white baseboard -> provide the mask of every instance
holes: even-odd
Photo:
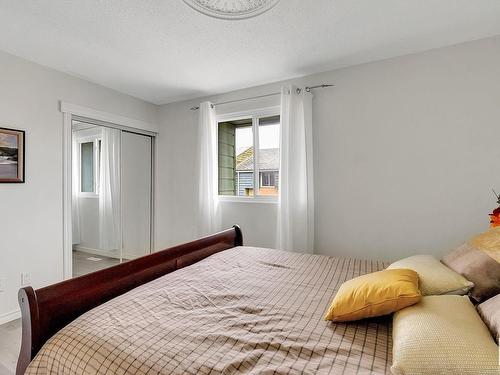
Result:
[[[112,258],[116,259],[120,259],[120,255],[116,253],[119,251],[106,251],[99,249],[90,248],[78,245],[73,245],[73,249],[77,251],[80,251],[94,255],[95,255]],[[122,256],[124,260],[129,260],[134,259],[143,255],[141,255],[130,253],[126,253],[124,252]],[[148,254],[142,254],[145,255],[150,255]]]
[[[139,255],[130,253],[123,253],[123,255],[122,255],[124,260],[132,260],[137,258],[143,255]],[[150,255],[148,254],[143,254],[146,255]]]
[[[14,311],[2,314],[0,314],[0,325],[4,324],[17,319],[21,317],[21,313],[19,309]]]
[[[73,249],[79,251],[85,252],[90,254],[102,256],[111,258],[120,259],[120,256],[115,253],[117,252],[111,251],[107,251],[99,249],[90,248],[78,245],[73,245]]]

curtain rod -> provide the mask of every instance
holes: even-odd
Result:
[[[276,93],[272,93],[256,96],[244,98],[228,101],[216,103],[212,104],[212,106],[216,106],[221,105],[233,103],[242,101],[255,99],[273,96],[282,94],[280,93],[282,92],[274,92]],[[335,85],[331,84],[320,84],[322,85],[311,86],[307,86],[303,89],[307,92],[309,92],[313,89],[322,88],[332,87]],[[200,106],[194,106],[189,109],[192,110],[198,110]],[[298,95],[300,93],[302,89],[297,87],[297,91]]]

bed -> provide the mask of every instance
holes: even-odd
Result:
[[[336,324],[324,321],[322,317],[329,303],[343,281],[359,275],[379,270],[386,266],[381,262],[292,253],[269,249],[243,246],[241,231],[236,226],[221,233],[169,249],[105,270],[34,291],[30,288],[20,289],[20,300],[23,316],[23,341],[16,374],[77,374],[231,374],[235,373],[268,374],[385,374],[390,372],[392,346],[390,318],[371,319],[347,324]]]

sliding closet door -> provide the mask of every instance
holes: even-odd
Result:
[[[122,255],[124,259],[133,259],[151,253],[151,194],[152,190],[151,186],[152,174],[152,141],[151,137],[123,131],[122,136],[122,212],[123,234]]]

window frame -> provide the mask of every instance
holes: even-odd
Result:
[[[99,180],[100,174],[100,150],[99,143],[103,144],[102,143],[102,135],[90,135],[86,136],[80,136],[77,138],[78,152],[78,157],[79,175],[78,180],[79,184],[78,191],[78,196],[84,198],[99,198],[100,188]],[[93,143],[93,161],[94,165],[93,172],[93,192],[82,192],[82,177],[81,173],[82,157],[82,143]]]
[[[260,173],[259,166],[257,162],[259,154],[259,136],[258,132],[259,128],[259,119],[263,117],[280,116],[280,130],[281,128],[281,110],[280,106],[271,106],[273,107],[268,107],[217,115],[216,124],[217,141],[219,136],[219,123],[247,119],[252,119],[252,129],[254,153],[253,157],[254,161],[253,179],[254,179],[254,196],[221,195],[217,194],[218,200],[221,202],[233,202],[240,203],[244,202],[251,203],[278,203],[280,191],[278,191],[278,195],[274,196],[271,196],[255,194],[260,188]],[[217,184],[219,181],[218,170],[219,170],[217,163]],[[217,143],[217,156],[218,154],[218,140]]]

